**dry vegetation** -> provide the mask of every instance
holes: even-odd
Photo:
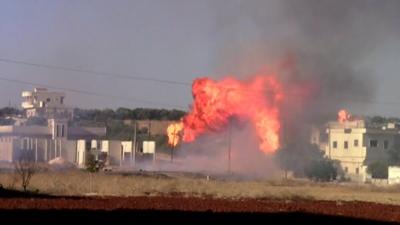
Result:
[[[210,196],[220,198],[265,198],[294,200],[299,199],[308,199],[342,201],[366,201],[400,205],[400,186],[380,187],[368,185],[321,183],[316,183],[305,181],[295,181],[291,180],[283,181],[243,181],[212,179],[208,180],[204,177],[198,178],[192,176],[155,174],[151,175],[113,174],[106,174],[102,173],[94,174],[90,177],[90,173],[78,171],[71,172],[53,172],[39,173],[32,177],[30,188],[34,190],[38,189],[42,193],[47,193],[55,195],[84,195],[90,193],[107,196],[152,196],[178,193],[187,196]],[[15,175],[8,173],[2,173],[0,176],[0,183],[5,187],[17,188]],[[92,180],[92,187],[90,187],[90,179]]]

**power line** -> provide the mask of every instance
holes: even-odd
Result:
[[[111,95],[107,94],[88,91],[76,89],[60,87],[49,85],[32,82],[24,81],[2,77],[0,77],[0,80],[3,81],[14,83],[27,85],[34,86],[38,87],[38,86],[46,88],[54,89],[69,92],[81,94],[108,98],[127,101],[131,101],[148,104],[156,105],[160,105],[172,107],[182,109],[182,107],[180,106],[166,103],[151,101],[134,98],[121,96]]]
[[[191,86],[191,83],[181,81],[161,79],[155,78],[151,78],[140,76],[132,76],[127,74],[111,73],[99,71],[82,69],[71,67],[62,66],[36,63],[26,61],[10,59],[2,58],[0,58],[0,62],[7,63],[36,67],[64,71],[84,73],[89,74],[93,76],[110,78],[127,79],[131,80],[148,81],[152,82],[169,84],[176,85],[187,86]]]
[[[50,69],[74,72],[84,73],[99,77],[114,78],[136,80],[147,81],[168,84],[186,86],[191,86],[191,83],[179,81],[160,79],[154,78],[150,78],[138,76],[131,76],[126,74],[110,73],[91,70],[80,69],[76,68],[54,65],[42,64],[19,60],[0,58],[0,62],[6,63],[17,64],[36,67]],[[360,102],[372,104],[387,105],[400,105],[400,102],[395,102],[377,101],[365,99],[350,99],[343,95],[343,101],[350,102]],[[66,91],[73,92],[90,95],[97,95],[103,97],[115,98],[127,100],[126,97],[113,96],[78,90],[71,89],[65,88],[51,87],[47,85],[48,86],[47,87]],[[41,84],[36,84],[29,82],[4,78],[0,78],[0,80],[12,82],[17,82],[32,85],[46,86]],[[176,107],[176,106],[168,104],[149,101],[137,99],[129,99],[129,101],[135,101],[145,103],[165,105]],[[294,93],[286,92],[284,95],[296,97],[303,95]],[[250,90],[247,92],[259,92],[254,90]]]

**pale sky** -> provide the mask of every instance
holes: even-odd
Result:
[[[112,96],[124,96],[125,100],[80,94],[67,92],[67,104],[84,108],[144,107],[187,109],[192,97],[189,86],[158,82],[100,77],[85,73],[55,70],[24,65],[1,62],[1,58],[47,65],[54,65],[101,72],[191,83],[193,79],[200,76],[223,77],[224,73],[234,71],[232,64],[236,64],[238,59],[246,58],[246,50],[262,45],[265,51],[273,49],[275,55],[283,55],[278,51],[291,51],[285,45],[275,48],[284,40],[305,39],[312,37],[322,41],[329,36],[328,44],[333,40],[350,40],[355,43],[360,42],[371,42],[371,49],[365,52],[365,45],[357,45],[356,54],[348,56],[358,58],[350,63],[353,69],[369,71],[374,87],[374,95],[369,103],[361,107],[350,102],[346,106],[358,113],[378,114],[396,116],[400,116],[400,37],[398,30],[400,26],[400,1],[355,1],[351,4],[348,18],[341,21],[340,9],[331,18],[338,18],[338,22],[331,24],[334,31],[344,31],[330,34],[323,30],[312,28],[310,32],[306,32],[307,25],[298,21],[310,22],[305,18],[311,12],[307,9],[300,9],[302,0],[294,1],[301,3],[292,4],[288,1],[234,0],[87,0],[1,0],[0,5],[0,78],[19,80],[70,89],[84,90]],[[30,85],[14,83],[0,80],[0,106],[20,104],[22,90],[33,89]],[[340,26],[349,20],[352,25],[350,31]],[[307,47],[303,51],[313,50],[312,41],[307,41]],[[346,1],[327,1],[340,4],[346,9]],[[330,12],[330,4],[325,4],[322,11]],[[320,26],[317,18],[317,28],[325,27],[322,21]],[[372,35],[372,41],[368,36],[379,31],[381,35]],[[324,13],[315,11],[315,18]],[[307,0],[305,5],[315,3]],[[318,48],[327,43],[321,42]],[[332,57],[338,56],[337,51]],[[385,15],[384,19],[379,15]]]

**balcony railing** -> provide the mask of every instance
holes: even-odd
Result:
[[[22,93],[22,97],[32,97],[33,93],[30,91],[23,91]]]
[[[22,102],[21,106],[22,106],[23,109],[33,108],[35,106],[30,102]]]

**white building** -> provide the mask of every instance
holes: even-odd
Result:
[[[124,166],[122,165],[134,166],[135,160],[135,151],[133,147],[133,141],[105,140],[95,140],[97,139],[89,140],[82,140],[77,140],[77,146],[76,150],[77,154],[74,162],[81,168],[85,166],[86,158],[86,153],[92,153],[98,160],[98,156],[102,153],[107,153],[107,164],[113,166]]]
[[[0,161],[11,162],[15,162],[19,157],[22,151],[30,151],[37,162],[46,162],[57,157],[61,157],[71,162],[74,162],[76,157],[76,139],[85,139],[89,140],[95,138],[100,138],[106,136],[106,128],[82,127],[68,127],[68,124],[66,120],[62,120],[50,119],[47,126],[40,126],[36,125],[26,126],[17,126],[13,125],[9,126],[0,126]]]
[[[67,161],[73,163],[79,167],[84,168],[86,160],[87,154],[92,154],[97,158],[103,153],[107,154],[108,165],[115,166],[134,166],[136,158],[136,153],[138,148],[137,144],[132,141],[104,140],[106,133],[106,127],[71,127],[67,124],[72,117],[72,113],[64,104],[65,94],[56,92],[51,92],[44,89],[35,88],[33,92],[22,92],[24,99],[22,106],[26,111],[27,118],[35,116],[47,119],[47,125],[25,125],[21,123],[18,125],[4,126],[0,126],[0,161],[11,163],[17,161],[23,152],[30,152],[36,162],[47,162],[53,159],[61,157]],[[140,161],[142,155],[152,155],[155,160],[155,142],[151,142],[147,141],[145,151],[137,157]]]
[[[15,162],[20,156],[23,151],[29,151],[33,156],[36,162],[46,162],[55,158],[61,157],[71,162],[75,162],[77,145],[77,139],[84,139],[88,140],[102,138],[106,135],[106,127],[69,127],[68,122],[72,117],[72,110],[65,106],[65,94],[63,93],[49,91],[43,88],[35,88],[34,91],[26,91],[22,92],[23,101],[21,106],[26,112],[26,117],[41,117],[47,119],[47,125],[25,125],[21,123],[17,125],[4,126],[0,126],[0,161],[11,162]]]
[[[26,91],[22,92],[22,96],[24,100],[21,105],[26,112],[27,117],[35,117],[56,118],[72,118],[73,111],[65,106],[65,95],[64,93],[48,91],[47,89],[43,88],[36,88],[32,91]]]

